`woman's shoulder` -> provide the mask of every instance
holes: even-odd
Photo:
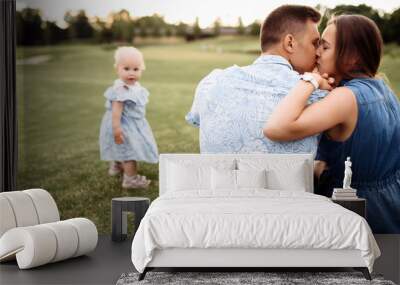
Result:
[[[353,92],[356,97],[358,102],[362,104],[366,104],[384,100],[385,94],[386,93],[390,92],[390,89],[382,78],[373,77],[375,78],[356,78],[349,80],[345,80],[340,84],[345,88],[347,88]]]
[[[327,95],[328,100],[340,101],[343,103],[344,103],[355,100],[354,99],[355,95],[352,89],[351,89],[346,86],[340,86],[335,88]]]

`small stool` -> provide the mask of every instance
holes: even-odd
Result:
[[[122,197],[118,198],[112,198],[112,241],[122,241],[126,239],[127,235],[127,212],[131,212],[134,213],[134,221],[135,227],[133,235],[134,235],[138,228],[141,220],[144,216],[150,204],[150,199],[143,197]]]

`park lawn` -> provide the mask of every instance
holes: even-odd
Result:
[[[141,173],[153,180],[149,190],[122,190],[120,178],[107,176],[107,163],[99,160],[98,138],[100,122],[104,112],[104,91],[116,78],[113,68],[113,47],[97,45],[79,45],[75,44],[46,47],[18,48],[17,57],[22,59],[40,55],[50,55],[50,61],[35,65],[17,65],[17,78],[19,145],[18,189],[43,188],[51,192],[57,203],[62,219],[81,216],[91,219],[97,226],[100,233],[110,233],[110,210],[111,198],[122,196],[145,196],[153,200],[158,196],[158,164],[139,164]],[[147,108],[147,118],[152,128],[161,153],[199,153],[197,129],[187,124],[183,118],[190,108],[197,83],[214,68],[223,68],[233,64],[242,65],[250,64],[257,56],[258,39],[249,37],[222,37],[215,39],[186,43],[158,45],[144,45],[140,47],[145,56],[146,68],[141,84],[150,91],[150,101]],[[381,71],[386,73],[394,90],[400,92],[400,74],[396,72],[400,67],[400,47],[390,45],[390,51],[384,58]]]

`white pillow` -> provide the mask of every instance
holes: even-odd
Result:
[[[266,173],[265,169],[261,170],[240,170],[218,169],[212,168],[211,173],[211,186],[212,190],[217,191],[226,190],[230,191],[239,190],[243,188],[266,188],[267,185],[266,180]]]
[[[236,190],[236,170],[211,168],[211,189],[214,190]]]
[[[266,177],[267,171],[264,169],[260,170],[236,170],[237,182],[237,187],[238,189],[243,188],[267,188],[267,175]]]
[[[308,168],[309,166],[304,159],[276,159],[272,160],[254,159],[246,159],[237,159],[237,161],[239,170],[261,170],[265,169],[266,171],[267,189],[278,190],[301,191],[305,192],[310,185],[310,180]]]
[[[211,168],[220,169],[230,169],[232,170],[236,168],[236,162],[234,158],[226,159],[216,159],[208,158],[200,159],[182,158],[169,161],[168,160],[166,172],[167,170],[166,184],[167,192],[172,191],[190,191],[194,190],[211,191]]]
[[[204,189],[211,189],[210,180],[210,167],[191,166],[187,166],[179,164],[174,163],[170,163],[168,171],[169,172],[168,183],[168,189],[171,191],[186,191]]]

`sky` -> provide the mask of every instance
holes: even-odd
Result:
[[[105,19],[110,12],[114,12],[124,9],[128,10],[133,17],[139,17],[148,15],[159,14],[169,23],[178,23],[180,20],[191,25],[198,16],[200,25],[204,28],[212,25],[214,21],[218,18],[222,21],[223,25],[236,25],[238,22],[238,17],[241,17],[244,24],[246,25],[258,20],[262,21],[272,10],[281,5],[286,4],[301,4],[298,2],[290,2],[278,0],[248,0],[244,1],[230,0],[120,0],[16,0],[18,9],[28,6],[34,8],[39,8],[42,12],[42,16],[46,19],[57,22],[61,27],[65,24],[63,20],[65,12],[69,10],[76,11],[80,9],[84,9],[89,17],[98,16]],[[365,4],[379,10],[390,13],[394,10],[400,7],[400,0],[369,0],[365,1],[351,0],[330,1],[326,0],[307,0],[300,3],[303,5],[307,5],[315,7],[318,4],[331,8],[341,4],[354,5]]]

